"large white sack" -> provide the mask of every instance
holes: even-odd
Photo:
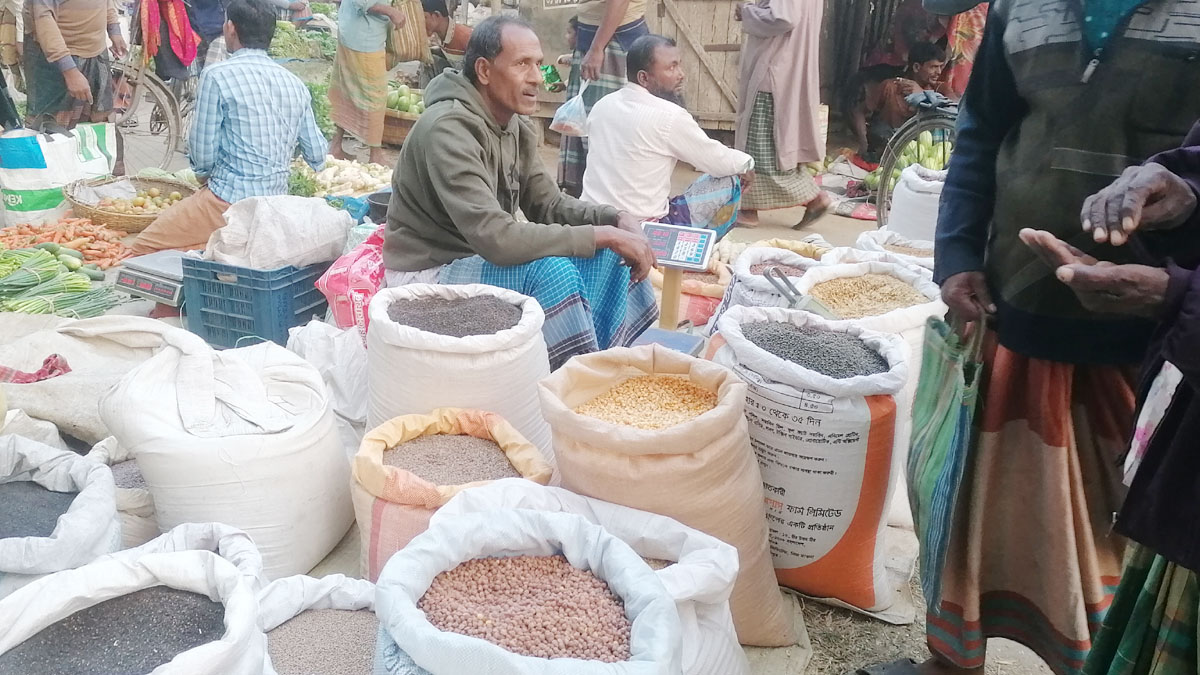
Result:
[[[302,575],[282,578],[269,583],[259,594],[259,624],[263,631],[268,633],[305,611],[326,609],[345,610],[375,610],[375,584],[365,580],[347,577],[341,573],[318,578]]]
[[[36,383],[24,384],[2,383],[10,409],[22,409],[32,418],[54,423],[61,432],[93,445],[111,435],[100,418],[98,404],[100,397],[132,369],[150,358],[162,344],[164,336],[186,331],[149,318],[125,316],[105,316],[81,320],[65,319],[51,315],[35,315],[8,312],[0,314],[0,365],[27,371],[36,371],[50,353],[64,356],[71,369],[69,373]]]
[[[911,258],[886,251],[865,250],[857,247],[838,247],[829,250],[821,257],[821,263],[825,266],[859,263],[878,262],[896,265],[907,268],[919,273],[932,282],[932,269],[923,267],[912,262]]]
[[[56,492],[78,492],[67,512],[60,516],[50,537],[16,537],[0,539],[0,598],[33,581],[39,576],[84,565],[105,554],[118,550],[121,544],[120,522],[117,515],[114,481],[108,467],[86,459],[71,451],[58,450],[19,436],[2,436],[0,440],[0,483],[29,480]]]
[[[681,628],[675,604],[660,579],[629,546],[600,527],[577,515],[519,509],[457,515],[441,519],[390,559],[378,581],[376,603],[382,630],[376,651],[375,672],[388,675],[411,674],[414,666],[435,675],[672,675],[681,672]],[[438,574],[475,558],[526,555],[543,556],[561,554],[575,567],[588,570],[604,581],[623,602],[631,622],[631,659],[618,663],[565,659],[541,659],[514,654],[485,640],[435,629],[416,605]]]
[[[855,248],[867,251],[890,253],[904,263],[921,267],[933,271],[934,263],[934,242],[930,240],[920,240],[907,237],[893,230],[886,229],[864,231],[856,240]],[[888,246],[893,246],[927,250],[929,254],[920,256],[887,249]]]
[[[166,529],[186,522],[222,522],[248,532],[263,555],[266,574],[271,579],[309,571],[335,547],[354,520],[349,491],[350,470],[323,381],[317,370],[294,353],[270,342],[244,348],[215,351],[193,334],[172,335],[170,344],[143,365],[129,372],[100,402],[102,417],[116,438],[136,459],[155,503],[159,528]]]
[[[7,414],[0,421],[0,436],[20,436],[43,444],[59,450],[72,450],[69,446],[64,442],[55,425],[47,421],[34,419],[21,410],[8,410]],[[4,398],[3,389],[0,389],[0,399]]]
[[[255,590],[233,564],[209,551],[152,552],[130,557],[108,557],[83,567],[46,576],[0,601],[0,624],[6,627],[0,636],[1,655],[45,628],[78,611],[133,592],[158,585],[199,593],[225,605],[225,634],[218,639],[181,653],[152,671],[152,675],[276,675],[266,657],[266,638],[257,625],[258,605]]]
[[[255,269],[269,270],[291,265],[298,267],[333,261],[340,256],[350,229],[354,224],[353,218],[345,210],[333,208],[323,199],[279,195],[246,198],[233,204],[224,214],[225,225],[212,233],[203,255],[206,260]]]
[[[847,321],[829,322],[807,312],[776,308],[738,307],[725,314],[711,345],[713,361],[733,370],[748,386],[746,409],[751,441],[762,471],[775,570],[781,583],[810,595],[835,598],[872,613],[887,610],[894,602],[898,592],[888,574],[885,536],[889,504],[898,489],[905,465],[899,449],[907,446],[907,438],[899,439],[899,405],[894,399],[909,378],[908,347],[898,335],[866,331]],[[780,322],[857,336],[886,359],[889,369],[879,374],[836,379],[783,359],[753,344],[742,334],[745,323]]]
[[[808,270],[821,264],[819,261],[782,248],[754,245],[744,250],[733,263],[733,277],[726,290],[725,294],[706,327],[707,334],[711,335],[716,329],[717,322],[728,309],[735,306],[758,306],[781,307],[787,306],[787,300],[763,274],[751,273],[750,268],[755,265],[765,263],[774,263]],[[801,277],[788,277],[794,286]]]
[[[142,545],[158,536],[160,532],[155,517],[155,511],[152,494],[145,488],[124,488],[116,487],[116,504],[121,523],[122,539],[122,548],[130,548]],[[126,461],[134,461],[134,457],[116,441],[115,437],[109,437],[94,446],[84,457],[110,467]]]
[[[431,524],[464,513],[517,509],[568,513],[579,515],[630,545],[640,557],[676,562],[656,573],[676,603],[682,628],[682,666],[684,675],[749,675],[749,664],[736,636],[728,601],[738,570],[738,553],[732,546],[670,518],[578,495],[564,489],[532,485],[517,479],[505,479],[486,486],[461,492],[433,516]]]
[[[910,239],[930,241],[934,239],[937,223],[939,203],[947,172],[928,169],[915,163],[904,169],[892,193],[892,200],[885,227]]]
[[[507,289],[481,284],[457,285],[414,284],[378,291],[369,306],[368,355],[369,408],[367,426],[370,430],[393,418],[409,414],[426,414],[441,406],[496,412],[542,452],[557,474],[549,427],[541,415],[536,383],[549,373],[548,353],[542,331],[544,312],[535,299]],[[514,327],[494,334],[458,338],[430,333],[394,322],[388,315],[388,307],[396,300],[426,298],[460,299],[489,294],[523,309],[521,318]]]
[[[349,459],[353,458],[364,435],[367,416],[367,352],[357,328],[340,329],[330,324],[315,319],[304,325],[290,329],[287,348],[302,357],[319,371],[327,387],[344,448]]]

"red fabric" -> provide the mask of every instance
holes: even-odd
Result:
[[[6,367],[0,365],[0,382],[16,384],[29,384],[57,377],[71,372],[71,368],[63,357],[57,354],[52,354],[45,359],[41,368],[35,372],[29,373]]]
[[[164,17],[167,23],[171,49],[184,66],[190,66],[197,56],[200,39],[191,26],[187,14],[184,0],[143,0],[140,14],[146,61],[155,56],[161,47],[159,26]]]

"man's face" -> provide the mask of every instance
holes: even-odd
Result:
[[[427,36],[432,37],[437,34],[440,37],[445,28],[442,23],[447,19],[436,13],[424,12]]]
[[[918,84],[924,87],[929,88],[937,83],[946,65],[946,61],[928,61],[920,64],[915,64],[914,79]]]
[[[638,83],[656,96],[683,105],[684,95],[685,73],[682,67],[682,59],[680,50],[676,47],[668,45],[662,45],[655,49],[649,68],[638,73]]]
[[[501,50],[494,61],[487,62],[480,74],[480,82],[490,99],[508,112],[530,116],[538,110],[538,92],[542,82],[542,75],[539,68],[543,61],[543,54],[538,37],[533,31],[521,26],[510,25],[504,27],[501,39]]]

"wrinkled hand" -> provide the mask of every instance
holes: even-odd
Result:
[[[77,68],[66,71],[63,74],[68,91],[71,97],[89,104],[93,102],[91,87],[87,80]]]
[[[603,60],[603,45],[598,52],[594,43],[592,48],[586,53],[581,62],[581,78],[586,81],[592,81],[596,80],[600,77]]]
[[[595,227],[596,247],[609,249],[621,257],[630,270],[631,281],[640,282],[648,276],[650,269],[655,266],[656,258],[648,242],[642,233],[634,233],[618,227],[604,226]]]
[[[118,60],[123,59],[128,53],[128,46],[124,39],[121,35],[110,35],[111,42],[111,46],[110,50],[114,58]]]
[[[973,322],[981,320],[997,311],[990,294],[984,273],[979,271],[969,271],[956,274],[946,279],[941,286],[942,299],[948,305],[951,316],[964,322]]]
[[[1197,208],[1197,195],[1184,180],[1161,165],[1152,163],[1146,165],[1127,168],[1115,182],[1085,200],[1081,213],[1082,229],[1092,232],[1095,242],[1108,242],[1116,246],[1124,244],[1131,233],[1138,229],[1168,229],[1177,227],[1186,221]]]
[[[904,96],[908,96],[923,90],[913,81],[901,78],[898,84],[900,91]]]
[[[393,9],[393,11],[389,17],[394,27],[398,29],[402,28],[406,25],[407,18],[404,12],[398,9]]]
[[[617,219],[615,226],[619,229],[644,237],[644,231],[642,227],[642,219],[625,211],[618,211]]]
[[[1094,265],[1098,263],[1097,259],[1085,253],[1079,249],[1061,240],[1050,232],[1025,228],[1019,232],[1019,238],[1050,267],[1056,269],[1062,266],[1075,264]]]

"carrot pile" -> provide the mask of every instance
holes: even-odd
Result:
[[[0,229],[0,248],[14,249],[27,248],[40,243],[53,243],[81,252],[85,262],[94,264],[101,269],[108,269],[131,255],[131,250],[120,241],[128,234],[104,225],[98,225],[85,218],[66,218],[54,224],[12,226]]]

